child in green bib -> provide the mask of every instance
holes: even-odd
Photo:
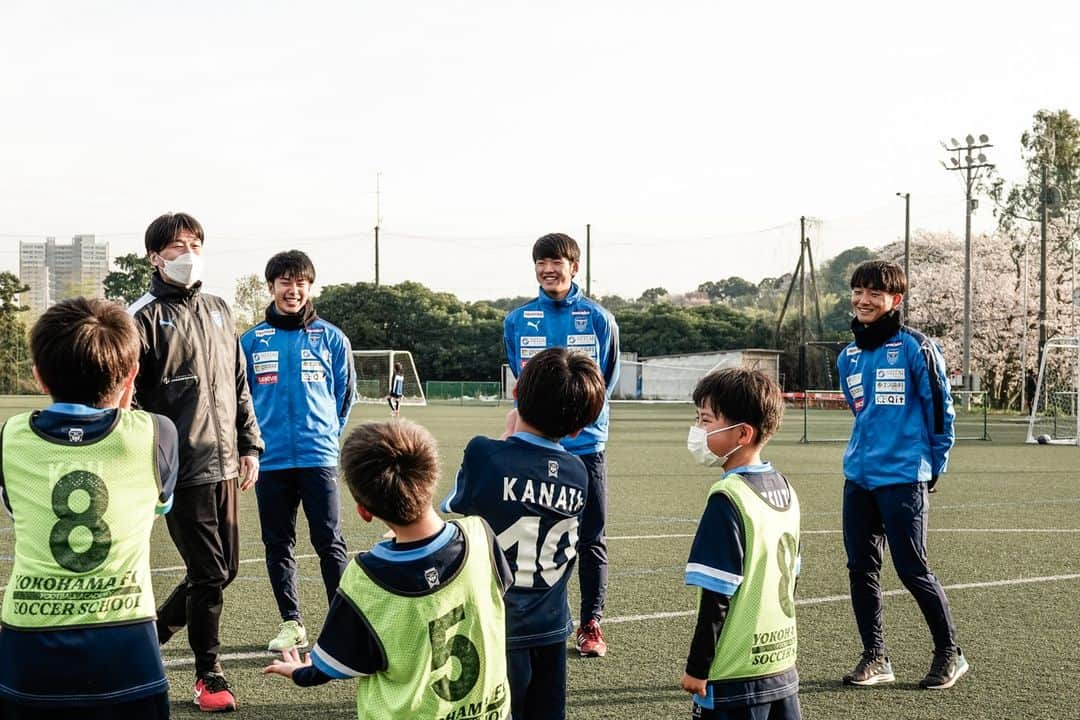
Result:
[[[783,409],[782,395],[776,383],[760,371],[729,367],[706,374],[695,389],[696,421],[688,433],[687,448],[698,464],[722,468],[723,476],[711,486],[686,566],[685,583],[700,589],[696,624],[681,687],[694,696],[693,717],[712,720],[800,720],[801,712],[798,700],[799,678],[796,670],[797,640],[794,593],[800,562],[799,547],[800,515],[798,499],[788,480],[761,457],[762,448],[779,427]]]
[[[303,660],[295,648],[284,651],[282,659],[263,669],[265,673],[289,677],[299,686],[318,685],[333,679],[357,678],[357,712],[360,719],[478,717],[505,720],[509,716],[504,595],[514,576],[487,522],[476,516],[445,522],[432,508],[432,495],[439,478],[439,460],[434,438],[422,427],[406,420],[364,424],[351,432],[341,451],[341,473],[357,504],[357,512],[366,523],[378,517],[394,535],[355,557],[345,570],[316,645]]]

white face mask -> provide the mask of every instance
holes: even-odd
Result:
[[[697,463],[710,467],[723,465],[729,457],[743,446],[737,444],[729,451],[722,456],[718,456],[709,449],[707,439],[711,435],[738,427],[745,423],[737,423],[733,425],[708,431],[697,425],[692,425],[689,430],[687,441],[687,448]]]
[[[202,256],[191,252],[187,252],[171,260],[164,260],[163,272],[173,283],[189,288],[201,280],[204,268],[204,261]]]

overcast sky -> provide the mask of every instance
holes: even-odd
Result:
[[[956,174],[942,170],[939,140],[988,133],[991,158],[1009,180],[1020,175],[1019,137],[1039,108],[1080,110],[1078,6],[994,10],[979,2],[792,2],[643,1],[275,2],[116,0],[95,3],[6,0],[0,5],[0,269],[17,270],[17,241],[92,232],[110,242],[113,255],[142,250],[142,234],[150,220],[168,209],[189,211],[205,224],[209,289],[231,297],[236,276],[261,270],[271,253],[296,246],[312,254],[322,284],[373,280],[376,174],[381,173],[381,282],[414,280],[469,300],[535,293],[529,246],[542,233],[563,230],[584,243],[586,222],[593,228],[592,291],[634,297],[654,285],[678,292],[734,274],[754,281],[795,269],[800,214],[823,219],[813,250],[817,263],[852,245],[880,246],[903,235],[903,203],[894,193],[911,192],[914,227],[963,234],[963,191]],[[975,226],[988,229],[994,222],[984,201]]]

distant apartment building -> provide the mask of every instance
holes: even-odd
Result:
[[[20,241],[20,265],[19,276],[22,282],[29,286],[29,292],[23,294],[23,302],[30,307],[32,312],[41,312],[59,300],[80,295],[103,297],[103,281],[109,270],[109,251],[107,242],[97,242],[94,235],[75,235],[70,242],[59,243],[51,236],[43,242]]]

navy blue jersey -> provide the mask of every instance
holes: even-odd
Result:
[[[588,485],[587,471],[581,460],[556,443],[528,433],[516,433],[505,441],[476,436],[469,442],[453,489],[442,505],[442,511],[482,516],[490,524],[506,554],[514,573],[514,583],[506,595],[507,625],[507,646],[511,649],[539,646],[564,641],[572,628],[567,597],[567,583],[576,557],[580,515],[585,505]]]
[[[154,621],[119,626],[40,631],[24,631],[5,627],[0,634],[0,694],[16,702],[47,707],[82,706],[132,701],[166,691],[167,686]],[[56,403],[32,416],[31,424],[38,433],[69,442],[90,442],[112,431],[118,411],[80,405]],[[178,471],[178,439],[175,424],[165,416],[154,414],[157,429],[160,490],[158,513],[166,513],[171,506]],[[2,500],[11,513],[5,492]],[[3,476],[0,470],[0,493],[3,489]]]
[[[392,539],[381,542],[367,552],[358,554],[353,561],[362,566],[373,580],[392,592],[406,596],[426,594],[434,591],[444,581],[454,578],[465,560],[466,546],[464,535],[456,524],[447,522],[442,530],[431,538],[409,543],[399,543]],[[394,647],[385,648],[360,610],[340,590],[334,596],[319,638],[311,654],[313,666],[295,671],[293,679],[296,684],[305,686],[320,684],[330,680],[363,676],[386,670],[388,666],[387,652],[394,652]],[[512,580],[511,571],[501,550],[492,537],[492,551],[501,586],[507,588]],[[431,584],[432,576],[440,580],[435,586]]]

